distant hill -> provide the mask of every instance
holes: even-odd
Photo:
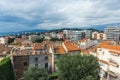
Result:
[[[103,30],[107,27],[113,26],[117,26],[120,27],[120,23],[110,23],[112,24],[108,24],[96,25],[92,25],[85,28],[93,28],[101,31],[105,31]]]
[[[20,32],[47,32],[49,30],[43,29],[36,29],[32,30],[22,31]]]
[[[27,32],[33,33],[34,32],[47,32],[49,30],[45,30],[35,29],[33,30],[29,30],[17,32],[0,32],[0,36],[12,35],[21,34]]]
[[[49,30],[43,29],[39,29],[29,30],[17,32],[0,32],[0,36],[10,35],[21,34],[27,32],[33,33],[34,32],[58,32],[66,29],[69,30],[79,30],[88,29],[94,31],[101,31],[99,32],[104,31],[105,28],[111,26],[119,26],[120,28],[120,21],[119,23],[115,23],[107,24],[98,25],[84,26],[80,26],[73,28],[69,28],[55,29]]]

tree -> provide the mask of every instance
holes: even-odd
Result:
[[[4,58],[0,63],[0,80],[15,80],[15,72],[14,74],[13,66],[11,62],[10,58]]]
[[[23,80],[49,80],[49,73],[44,69],[43,69],[36,67],[29,67],[28,70],[27,69],[23,76]]]
[[[39,38],[41,39],[37,39],[32,42],[36,43],[40,43],[44,41],[44,38]]]
[[[64,41],[64,39],[62,38],[58,39],[60,38],[51,38],[50,41]]]
[[[60,78],[60,80],[100,80],[99,77],[99,64],[97,58],[93,57],[95,56],[89,55],[90,56],[84,55],[66,55],[62,56],[59,60],[57,65],[58,67]]]
[[[16,38],[8,38],[8,44],[11,44],[14,40]]]

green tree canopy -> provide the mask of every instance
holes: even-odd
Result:
[[[33,43],[40,43],[44,41],[44,38],[41,38],[33,40]]]
[[[51,38],[50,41],[64,41],[64,39],[62,38],[58,39],[60,38]]]
[[[8,44],[12,44],[10,43],[14,42],[15,38],[8,38]]]
[[[66,55],[62,56],[58,62],[57,66],[58,66],[60,76],[60,80],[100,80],[99,77],[99,64],[97,58],[93,57],[95,56],[89,55],[90,56],[84,55]]]
[[[0,63],[0,80],[15,80],[15,75],[12,64],[10,58],[4,58]]]
[[[48,74],[47,70],[36,67],[29,67],[27,71],[25,72],[23,76],[23,80],[49,80],[49,72]]]

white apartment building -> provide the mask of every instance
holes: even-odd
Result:
[[[79,41],[78,42],[80,48],[85,50],[86,49],[87,49],[97,44],[97,41],[86,38],[84,39],[83,39]]]
[[[7,42],[7,40],[3,37],[0,38],[0,43],[2,44],[6,44]]]
[[[99,59],[100,67],[101,68],[100,73],[101,80],[120,80],[120,46],[116,45],[106,44],[107,43],[102,43],[97,46],[97,51],[96,52],[92,52],[92,51],[89,53],[95,56]]]
[[[106,38],[106,34],[105,33],[93,32],[92,35],[92,39],[101,40],[105,40]]]

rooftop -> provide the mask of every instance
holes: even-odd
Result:
[[[65,42],[67,41],[64,42],[64,43],[68,51],[80,51],[81,49],[72,42],[70,41]]]

